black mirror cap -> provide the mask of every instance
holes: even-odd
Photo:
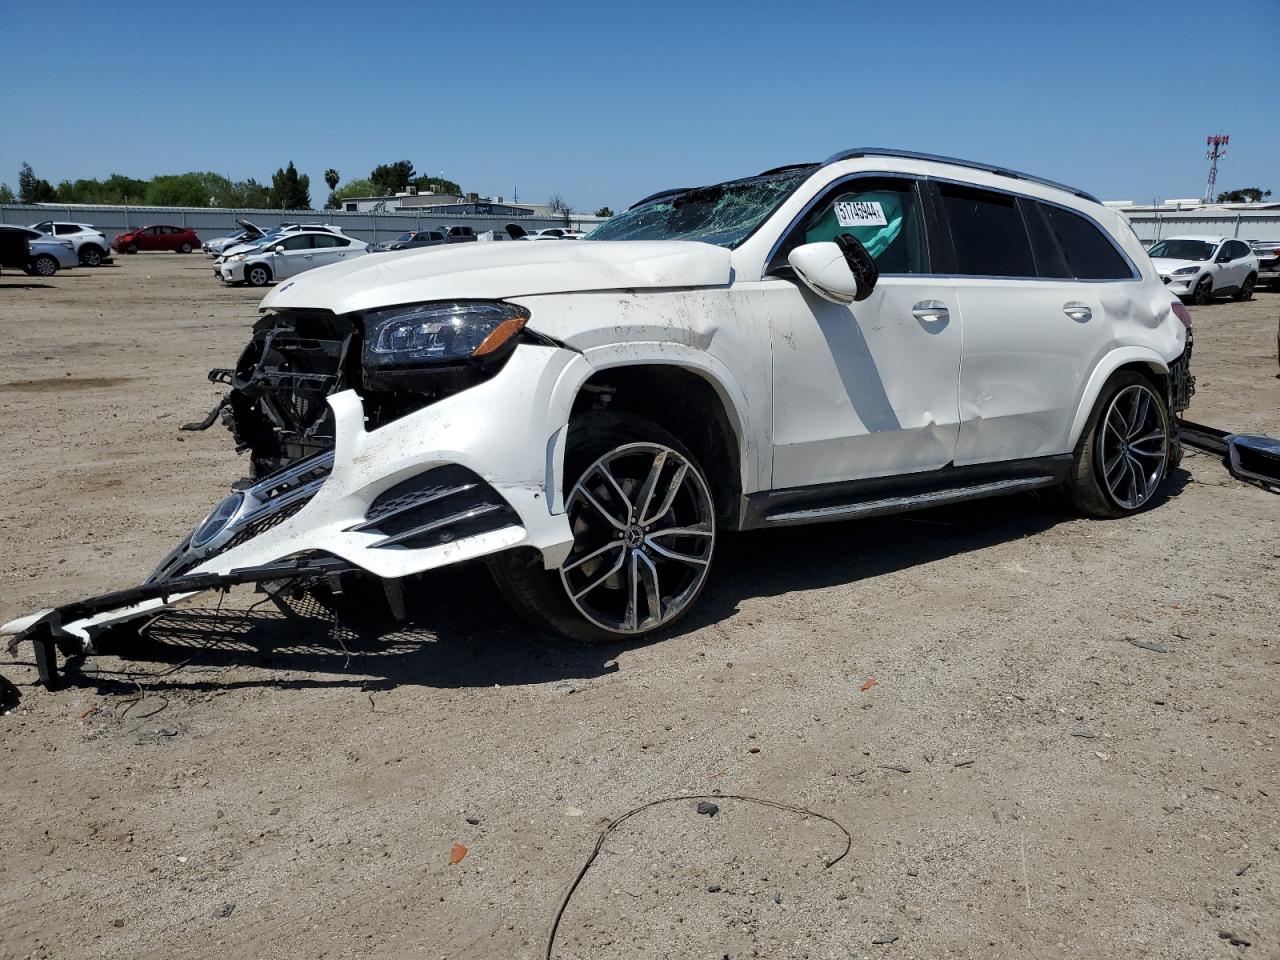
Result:
[[[855,302],[867,299],[874,290],[879,274],[875,262],[862,244],[850,234],[843,233],[836,236],[834,241],[840,248],[848,265],[856,280],[857,292],[854,298]]]

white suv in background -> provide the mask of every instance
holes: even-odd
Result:
[[[112,259],[110,243],[104,233],[90,224],[53,221],[44,221],[30,226],[31,228],[62,240],[70,241],[74,246],[80,264],[86,266],[98,266]]]
[[[236,369],[213,373],[232,388],[202,427],[223,416],[252,471],[138,587],[15,621],[5,631],[87,639],[110,623],[143,615],[198,590],[271,579],[338,592],[370,580],[392,603],[414,590],[445,604],[416,574],[483,557],[512,605],[540,628],[587,641],[619,641],[667,628],[693,607],[705,584],[723,532],[852,519],[1037,489],[1062,489],[1087,516],[1119,518],[1151,506],[1179,457],[1176,413],[1190,403],[1190,315],[1164,285],[1127,221],[1082,191],[1013,171],[941,157],[863,148],[725,183],[655,193],[574,243],[475,243],[351,260],[285,282],[269,293]]]
[[[1191,299],[1196,304],[1208,304],[1214,296],[1231,294],[1235,300],[1247,300],[1251,298],[1258,279],[1258,258],[1248,243],[1238,239],[1209,235],[1188,235],[1166,238],[1156,243],[1147,251],[1163,283],[1177,296]]]

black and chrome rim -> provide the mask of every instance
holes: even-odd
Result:
[[[249,277],[251,285],[258,286],[266,285],[267,280],[267,275],[265,269],[260,267],[250,267]]]
[[[1168,417],[1151,387],[1134,384],[1119,391],[1107,407],[1098,441],[1098,455],[1104,482],[1110,496],[1118,506],[1130,510],[1140,507],[1153,496],[1164,475],[1168,454]]]
[[[53,276],[56,272],[57,268],[56,264],[51,258],[37,258],[35,265],[36,274],[45,277]]]
[[[574,545],[559,572],[571,604],[592,624],[619,635],[635,635],[650,631],[678,617],[695,599],[708,574],[715,541],[714,512],[710,493],[698,469],[683,454],[657,443],[633,443],[618,447],[596,461],[585,471],[567,496],[566,509],[574,535]]]

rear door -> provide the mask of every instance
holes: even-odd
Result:
[[[1122,286],[1142,284],[1135,268],[1095,222],[1073,210],[1027,197],[939,181],[935,187],[942,219],[947,228],[958,301],[964,320],[964,345],[959,387],[960,429],[955,458],[956,466],[1031,458],[1068,453],[1070,433],[1080,395],[1097,362],[1111,346],[1113,334],[1108,312],[1129,312],[1133,291]]]
[[[138,235],[136,243],[140,250],[154,250],[161,249],[161,244],[163,239],[162,232],[165,227],[157,226],[152,226],[145,229]]]
[[[329,234],[317,234],[312,236],[313,246],[313,257],[312,266],[319,266],[344,260],[349,252],[350,239]]]

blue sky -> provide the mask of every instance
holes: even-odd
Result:
[[[24,159],[46,180],[207,170],[263,180],[290,159],[312,178],[312,202],[323,203],[325,167],[362,177],[377,163],[409,158],[422,173],[442,171],[471,191],[538,202],[557,192],[580,210],[624,206],[654,190],[745,175],[788,162],[815,160],[852,145],[894,146],[998,163],[1078,185],[1110,200],[1195,197],[1205,188],[1204,136],[1226,131],[1233,142],[1219,173],[1219,188],[1254,185],[1280,192],[1280,113],[1275,106],[1278,0],[1239,0],[1223,7],[1179,2],[868,3],[864,2],[512,2],[429,4],[276,3],[253,4],[127,3],[11,4],[0,17],[0,87],[9,91],[0,121],[0,180],[13,186]]]

